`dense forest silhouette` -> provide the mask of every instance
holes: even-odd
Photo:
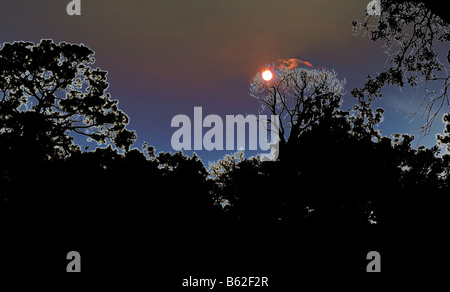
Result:
[[[367,251],[378,250],[388,258],[386,270],[400,268],[415,270],[409,253],[416,253],[425,264],[433,259],[433,247],[439,246],[447,211],[444,201],[450,190],[450,155],[440,155],[438,148],[412,147],[413,137],[404,133],[386,137],[375,128],[382,118],[383,109],[373,109],[362,100],[352,109],[340,109],[340,96],[321,95],[320,114],[310,114],[315,120],[283,140],[278,161],[262,161],[257,157],[245,158],[243,153],[230,154],[208,168],[195,154],[189,157],[181,153],[155,152],[154,148],[146,144],[140,149],[129,149],[137,135],[126,128],[129,120],[107,93],[106,72],[92,67],[94,52],[84,46],[44,40],[37,44],[20,42],[4,44],[0,51],[0,186],[0,209],[4,265],[13,270],[22,270],[30,261],[49,269],[65,271],[65,256],[69,250],[77,250],[82,254],[84,271],[130,271],[157,268],[163,271],[193,272],[230,271],[265,271],[294,273],[295,267],[303,271],[365,270]],[[108,145],[94,150],[82,149],[72,141],[74,133]],[[449,145],[450,115],[444,118],[446,128],[439,140],[442,145]],[[305,112],[313,113],[318,104],[305,102],[297,115],[306,121]],[[291,69],[303,74],[311,69]]]

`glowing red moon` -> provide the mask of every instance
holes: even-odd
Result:
[[[270,81],[273,77],[273,75],[271,71],[269,70],[265,70],[262,74],[262,76],[263,80],[268,81]]]

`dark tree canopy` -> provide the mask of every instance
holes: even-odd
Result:
[[[450,16],[447,11],[447,6],[445,2],[436,0],[394,0],[394,2],[399,3],[397,4],[408,2],[417,3],[421,3],[425,4],[425,7],[430,10],[441,18],[447,23],[450,23]]]
[[[351,109],[341,109],[344,83],[334,71],[297,68],[274,71],[278,79],[266,84],[257,75],[251,85],[252,95],[273,114],[280,114],[286,135],[278,161],[262,161],[259,157],[245,158],[243,152],[227,156],[207,168],[196,154],[189,157],[180,152],[155,154],[155,149],[145,143],[142,149],[128,149],[136,136],[126,128],[128,118],[107,93],[106,71],[91,68],[94,52],[83,46],[43,41],[37,45],[26,43],[5,44],[0,51],[0,188],[0,220],[2,243],[8,243],[1,258],[11,269],[20,271],[29,260],[29,250],[40,250],[34,260],[58,270],[67,250],[81,250],[92,270],[120,271],[161,266],[184,273],[194,268],[214,270],[235,268],[237,263],[248,271],[266,270],[282,273],[293,270],[285,259],[304,263],[306,271],[320,270],[337,256],[323,251],[334,249],[341,253],[339,269],[361,267],[345,256],[356,252],[363,259],[368,250],[382,250],[396,254],[417,252],[417,234],[429,243],[433,236],[423,236],[423,230],[444,234],[442,226],[447,214],[445,201],[450,189],[450,155],[439,156],[438,147],[412,149],[413,135],[394,134],[392,138],[384,137],[376,127],[382,121],[383,109],[373,110],[369,101],[362,99]],[[110,142],[108,147],[83,152],[73,142],[70,133],[77,133],[100,142]],[[438,139],[441,144],[450,145],[450,117],[445,115],[446,127]],[[402,246],[392,250],[392,242]],[[118,147],[127,149],[122,154]]]
[[[413,87],[422,95],[423,101],[417,112],[421,111],[426,120],[422,128],[423,134],[428,134],[433,122],[443,107],[449,104],[449,97],[450,77],[448,73],[450,62],[450,50],[448,45],[450,40],[450,24],[442,16],[447,9],[437,9],[436,3],[430,2],[381,0],[381,16],[365,14],[359,21],[353,21],[354,32],[362,31],[374,41],[380,40],[386,46],[387,60],[384,70],[375,77],[368,75],[367,80],[361,89],[353,89],[352,94],[360,99],[366,98],[370,101],[374,98],[382,96],[382,87],[388,83],[402,87],[407,84]]]
[[[279,129],[280,149],[296,143],[299,137],[305,132],[311,130],[313,126],[318,124],[323,120],[330,119],[336,112],[340,105],[341,98],[344,93],[345,80],[340,80],[334,70],[322,69],[300,68],[286,68],[282,66],[276,66],[273,64],[267,67],[272,69],[275,77],[269,81],[264,81],[259,73],[255,75],[250,85],[250,95],[258,100],[261,106],[260,112],[268,111],[272,115],[278,115],[280,122]],[[279,154],[284,155],[282,149]]]
[[[46,154],[51,156],[66,155],[76,148],[69,134],[76,133],[87,137],[100,143],[111,143],[117,147],[127,149],[135,140],[136,136],[133,132],[126,129],[129,119],[127,115],[118,109],[118,100],[112,100],[110,94],[106,92],[108,85],[106,78],[107,72],[98,68],[93,68],[94,60],[94,52],[83,45],[68,44],[64,42],[57,44],[50,40],[43,40],[38,44],[24,42],[4,43],[0,50],[0,148],[10,148],[14,145],[32,143],[34,147],[48,148]]]
[[[215,182],[211,189],[217,203],[222,204],[225,214],[240,224],[255,226],[336,226],[340,227],[377,225],[389,229],[398,226],[410,227],[438,223],[444,214],[439,204],[444,198],[443,194],[448,186],[448,154],[440,158],[438,147],[414,149],[411,145],[414,136],[395,133],[392,138],[384,137],[376,127],[382,120],[384,110],[380,108],[373,110],[370,102],[362,99],[351,109],[344,110],[340,108],[344,83],[336,78],[336,72],[300,68],[280,70],[276,68],[274,82],[264,82],[257,74],[251,83],[251,95],[260,101],[264,109],[281,116],[281,123],[291,130],[285,142],[288,147],[281,148],[279,159],[274,162],[265,162],[255,158],[244,158],[243,153],[236,153],[210,165],[211,179]],[[442,136],[438,136],[441,143],[448,144],[448,124]]]

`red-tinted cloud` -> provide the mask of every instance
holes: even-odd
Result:
[[[307,66],[313,68],[313,66],[311,63],[294,58],[291,58],[286,60],[284,59],[279,59],[278,61],[279,65],[277,65],[286,69],[292,69],[296,68],[302,64]]]

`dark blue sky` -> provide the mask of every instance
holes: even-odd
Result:
[[[313,1],[289,0],[256,0],[252,1],[232,0],[170,0],[152,1],[82,0],[82,16],[70,16],[66,15],[66,5],[71,1],[55,0],[2,0],[0,6],[0,39],[2,43],[23,40],[36,42],[44,38],[51,38],[56,42],[64,41],[85,44],[96,52],[96,65],[108,71],[109,91],[114,99],[118,99],[120,108],[130,116],[131,122],[129,128],[137,131],[139,138],[135,145],[140,148],[144,141],[155,146],[157,151],[171,151],[170,139],[175,129],[170,127],[171,118],[178,114],[193,115],[193,106],[202,106],[204,114],[216,114],[224,117],[228,114],[257,114],[258,102],[249,95],[249,79],[267,64],[281,59],[296,58],[312,63],[316,67],[321,66],[335,69],[341,78],[347,79],[346,91],[361,86],[366,75],[381,71],[386,57],[380,43],[373,43],[367,38],[352,36],[351,22],[363,15],[368,0],[317,0]],[[383,90],[385,97],[375,105],[385,108],[385,117],[380,128],[386,136],[396,132],[418,134],[417,128],[423,123],[419,115],[414,121],[412,113],[417,109],[419,98],[411,99],[411,89],[390,87]],[[205,163],[222,157],[226,152],[201,151],[199,155]],[[434,134],[421,140],[427,147],[435,144]],[[350,107],[354,102],[348,93],[344,97],[344,108]],[[433,133],[442,132],[443,126],[439,118],[433,128]]]

